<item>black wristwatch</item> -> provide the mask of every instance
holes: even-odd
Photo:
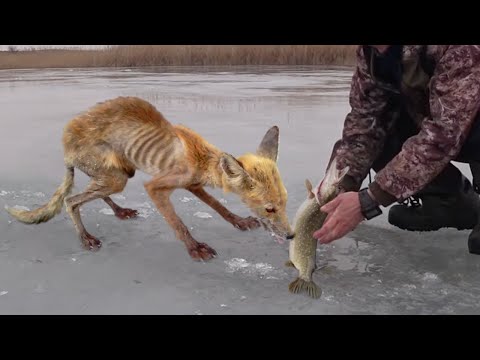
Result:
[[[365,219],[369,220],[382,214],[383,213],[381,209],[380,208],[378,203],[372,199],[368,193],[368,188],[363,188],[365,189],[360,190],[358,194],[359,194],[359,198],[360,202],[362,215],[366,218]]]

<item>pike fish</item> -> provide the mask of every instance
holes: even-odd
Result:
[[[321,207],[335,198],[338,194],[339,190],[338,185],[344,177],[349,172],[349,166],[341,170],[337,170],[337,165],[336,158],[334,158],[324,178],[314,190],[310,181],[306,178],[305,183],[307,190],[307,198],[298,209],[293,221],[294,232],[294,236],[289,245],[289,259],[284,265],[296,268],[299,273],[298,277],[289,284],[289,292],[296,294],[305,292],[311,297],[316,299],[320,297],[322,292],[320,288],[313,282],[312,277],[313,273],[316,269],[316,256],[317,240],[313,237],[313,233],[321,228],[326,218],[327,214],[321,211]]]

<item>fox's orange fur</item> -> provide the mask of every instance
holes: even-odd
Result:
[[[207,245],[196,241],[176,213],[169,198],[174,190],[180,188],[187,189],[215,210],[226,220],[239,229],[244,230],[258,227],[260,223],[254,217],[242,218],[232,213],[204,190],[205,186],[217,188],[237,194],[258,218],[269,221],[274,231],[283,236],[291,236],[292,232],[286,214],[287,194],[277,167],[279,129],[275,126],[268,130],[256,151],[242,155],[238,159],[218,149],[192,130],[180,125],[173,125],[151,104],[137,97],[119,97],[98,104],[74,118],[66,125],[63,136],[64,160],[67,169],[64,181],[47,204],[33,211],[7,209],[14,216],[24,223],[38,223],[47,221],[60,212],[64,202],[82,242],[90,249],[100,248],[101,242],[86,231],[80,217],[79,207],[87,202],[102,198],[113,210],[117,217],[124,219],[136,216],[136,210],[122,208],[112,201],[109,195],[121,192],[129,179],[139,170],[151,175],[153,179],[145,184],[146,190],[159,211],[174,230],[178,239],[184,242],[191,257],[195,259],[208,259],[215,255],[215,251]],[[73,177],[75,167],[90,176],[91,181],[84,193],[68,196],[73,186]]]

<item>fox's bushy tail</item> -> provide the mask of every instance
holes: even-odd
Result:
[[[61,212],[64,203],[64,199],[68,196],[72,189],[74,184],[74,167],[67,167],[64,179],[62,183],[57,189],[48,203],[34,210],[30,211],[11,208],[6,208],[7,212],[20,221],[27,224],[38,224],[48,221]]]

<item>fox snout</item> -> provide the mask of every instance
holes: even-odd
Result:
[[[278,220],[273,222],[274,227],[277,229],[277,233],[288,240],[290,240],[294,238],[294,232],[290,225],[290,224],[286,215],[281,217]]]
[[[293,230],[287,217],[286,215],[284,221],[286,224],[286,239],[290,240],[294,238],[294,230]]]

